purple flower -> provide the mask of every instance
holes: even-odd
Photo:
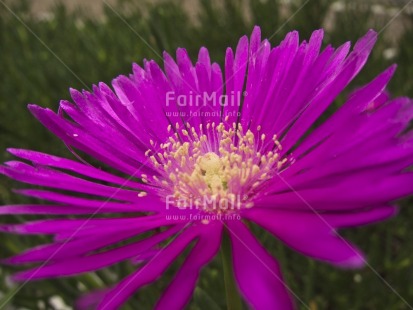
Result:
[[[377,222],[393,216],[397,211],[392,202],[413,193],[413,173],[406,169],[413,163],[413,135],[406,129],[413,114],[412,100],[405,98],[390,99],[384,89],[396,69],[393,65],[368,84],[352,93],[345,104],[319,125],[314,124],[340,93],[361,70],[376,40],[376,32],[370,31],[356,43],[352,51],[348,42],[336,49],[330,46],[321,51],[323,31],[315,31],[308,42],[299,43],[298,32],[292,32],[274,49],[267,40],[261,40],[260,28],[255,27],[250,39],[242,36],[235,51],[227,48],[223,75],[219,64],[211,63],[207,48],[201,48],[195,66],[184,49],[177,49],[176,61],[165,52],[163,70],[153,61],[144,61],[143,67],[133,64],[133,74],[113,79],[113,91],[102,82],[91,91],[70,91],[74,103],[62,100],[58,113],[33,105],[28,107],[38,120],[66,144],[100,161],[102,167],[28,150],[10,149],[10,153],[25,161],[10,161],[0,168],[2,174],[19,181],[44,188],[18,190],[20,194],[51,202],[47,204],[2,206],[0,214],[26,214],[57,215],[61,218],[32,221],[21,224],[0,226],[0,231],[21,234],[50,234],[54,236],[53,243],[31,249],[8,259],[11,264],[39,263],[39,267],[17,273],[15,280],[40,279],[74,275],[99,269],[126,260],[137,263],[136,271],[108,290],[91,294],[80,301],[79,308],[99,303],[98,309],[116,309],[142,287],[156,280],[188,246],[193,245],[176,275],[157,303],[157,309],[181,309],[188,303],[194,290],[200,270],[215,256],[220,247],[223,233],[228,234],[231,244],[234,275],[242,296],[253,309],[292,309],[293,305],[288,287],[283,280],[278,263],[251,233],[246,224],[251,221],[264,228],[286,244],[306,256],[342,267],[362,267],[365,263],[364,254],[336,233],[336,229]],[[143,238],[118,246],[113,246],[141,234]]]

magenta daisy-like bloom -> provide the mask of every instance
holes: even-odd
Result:
[[[406,169],[413,163],[413,135],[407,128],[413,114],[412,100],[405,98],[390,99],[384,90],[396,68],[392,66],[368,84],[351,94],[346,103],[319,125],[313,125],[363,67],[376,40],[376,32],[370,31],[356,43],[352,51],[348,42],[336,49],[330,46],[321,51],[323,31],[315,31],[308,42],[299,42],[298,32],[289,33],[279,46],[272,48],[267,40],[261,40],[260,28],[255,27],[250,39],[242,36],[235,51],[227,49],[223,73],[217,63],[211,63],[207,48],[201,48],[195,66],[184,49],[177,49],[176,61],[165,52],[163,70],[153,61],[145,61],[143,67],[133,64],[133,74],[114,79],[111,88],[101,82],[92,92],[71,90],[73,102],[61,101],[59,113],[33,105],[28,107],[38,120],[66,144],[89,155],[103,164],[98,168],[85,163],[28,150],[9,149],[10,153],[25,161],[10,161],[0,168],[0,172],[13,179],[44,188],[19,190],[18,193],[52,202],[48,204],[2,206],[0,214],[33,214],[56,215],[61,217],[2,226],[0,231],[22,234],[50,234],[54,236],[53,243],[30,249],[7,260],[11,264],[39,263],[39,267],[17,273],[15,280],[31,280],[74,275],[99,269],[126,260],[138,263],[135,271],[113,287],[82,299],[79,308],[97,304],[98,309],[116,309],[142,287],[158,279],[185,249],[190,249],[183,264],[157,303],[157,309],[181,309],[190,301],[201,269],[217,254],[223,234],[228,234],[231,246],[234,276],[240,292],[253,309],[290,309],[294,307],[288,287],[283,280],[278,263],[251,233],[246,224],[251,221],[264,228],[293,249],[309,257],[343,267],[362,267],[365,262],[362,252],[335,233],[337,229],[380,221],[394,215],[396,210],[392,202],[413,192],[413,173]],[[122,242],[142,234],[142,238],[126,243]]]

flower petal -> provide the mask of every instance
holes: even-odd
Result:
[[[383,214],[370,213],[364,214],[357,214],[353,217],[348,214],[343,214],[341,218],[333,214],[331,219],[327,215],[308,212],[292,212],[280,210],[271,210],[256,208],[247,211],[243,216],[261,226],[294,249],[308,256],[343,267],[352,268],[362,267],[365,263],[365,259],[361,252],[343,238],[337,235],[334,229],[338,226],[346,226],[368,222],[373,219],[381,219],[389,215],[387,208]],[[390,216],[395,211],[391,210]],[[336,225],[334,228],[332,224]]]
[[[53,256],[49,259],[47,264],[25,271],[20,272],[14,275],[13,278],[18,281],[23,281],[28,279],[32,280],[76,275],[82,273],[97,270],[134,257],[141,253],[146,254],[144,253],[167,238],[180,231],[184,227],[180,225],[147,238],[140,241],[103,252],[86,256],[76,257],[68,259],[64,259],[56,262],[53,261]]]
[[[284,179],[280,178],[279,182],[290,189],[287,191],[265,197],[256,202],[260,206],[288,208],[292,209],[308,211],[310,205],[316,210],[335,211],[357,209],[383,204],[394,201],[412,194],[413,173],[407,172],[398,175],[393,174],[383,178],[378,178],[376,173],[366,172],[363,174],[357,174],[350,177],[329,180],[334,183],[329,185],[328,180],[321,186],[294,191],[294,188],[288,186],[288,182]]]
[[[199,235],[199,230],[192,226],[191,228],[183,232],[175,239],[149,261],[138,270],[125,278],[105,296],[98,306],[97,310],[113,310],[118,309],[120,305],[127,301],[134,292],[143,286],[152,282],[158,278],[190,243],[195,238]]]
[[[258,310],[277,309],[281,310],[294,309],[293,304],[288,292],[289,288],[284,281],[278,264],[260,243],[255,238],[241,221],[227,221],[226,226],[228,230],[231,241],[234,273],[237,283],[241,292],[252,308]]]
[[[0,166],[0,173],[16,180],[34,185],[44,186],[79,193],[83,193],[102,197],[130,202],[138,202],[141,207],[135,206],[135,211],[161,211],[165,209],[159,197],[152,195],[148,195],[144,197],[138,197],[139,192],[135,190],[131,190],[120,187],[114,187],[97,183],[76,177],[63,172],[46,167],[38,166],[34,167],[22,162],[13,161],[5,163],[8,166]]]
[[[357,74],[364,65],[377,38],[377,34],[371,30],[363,37],[356,42],[353,51],[334,74],[333,76],[328,78],[325,84],[318,93],[312,95],[310,101],[303,102],[302,111],[300,111],[298,119],[294,123],[289,130],[288,137],[286,136],[281,142],[285,145],[284,149],[287,150],[296,143],[301,136],[306,132],[331,103],[336,96],[340,93]],[[278,123],[275,132],[280,133],[289,127],[286,124]],[[284,121],[290,122],[290,118]]]
[[[203,266],[209,262],[216,254],[220,247],[221,242],[222,226],[221,222],[212,222],[203,228],[195,246],[188,255],[185,261],[166,290],[165,290],[157,304],[155,309],[160,310],[177,310],[185,308],[185,306],[189,301],[194,291],[199,274]]]
[[[92,214],[97,213],[97,209],[91,208],[79,208],[71,206],[51,205],[5,205],[0,207],[0,215],[13,214],[15,215],[20,214],[27,214],[52,215],[71,215]],[[98,209],[99,213],[111,213],[120,212],[120,210],[105,208],[103,211]],[[128,210],[125,208],[124,212],[132,212],[131,208],[128,208]]]
[[[58,240],[54,243],[40,246],[31,249],[7,259],[6,262],[12,264],[22,264],[34,262],[40,262],[52,258],[57,260],[61,260],[86,254],[99,249],[109,246],[136,236],[142,233],[147,232],[160,227],[170,226],[178,223],[171,220],[166,221],[163,219],[143,223],[138,220],[127,225],[116,226],[111,229],[104,229],[98,227],[82,231],[74,230],[69,230],[60,232]],[[85,220],[83,223],[86,224]]]
[[[140,183],[124,178],[116,176],[112,174],[96,168],[92,166],[90,166],[68,159],[43,153],[30,150],[20,149],[16,149],[8,148],[7,151],[17,157],[28,160],[35,164],[45,166],[63,169],[80,174],[84,176],[92,178],[101,181],[109,182],[115,184],[120,185],[123,187],[131,187],[137,189],[144,189],[149,187],[144,184]]]
[[[227,49],[225,60],[225,85],[227,101],[223,109],[223,118],[227,118],[227,121],[230,125],[236,122],[238,118],[238,113],[240,109],[241,102],[238,101],[243,90],[246,70],[248,61],[248,40],[247,36],[243,36],[239,41],[236,50],[235,57],[231,48]]]

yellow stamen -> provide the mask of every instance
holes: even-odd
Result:
[[[170,136],[167,142],[161,144],[162,153],[149,150],[144,154],[157,154],[149,157],[156,168],[161,168],[161,178],[153,177],[155,183],[176,199],[202,199],[206,197],[208,201],[215,199],[225,199],[232,202],[241,197],[241,202],[245,208],[253,207],[254,197],[262,192],[268,180],[286,166],[288,162],[287,158],[281,159],[279,152],[283,149],[275,134],[272,139],[276,147],[272,150],[271,143],[264,143],[269,140],[265,134],[260,132],[261,126],[257,126],[257,137],[249,128],[244,132],[243,125],[234,123],[232,125],[208,123],[204,126],[199,125],[199,130],[186,123],[179,136],[176,132]],[[148,182],[147,176],[142,174],[142,181]],[[179,129],[179,125],[177,122],[174,128]],[[147,193],[141,192],[140,197]],[[172,127],[168,126],[168,133]],[[151,145],[156,144],[151,140]],[[198,200],[194,204],[200,204]],[[267,144],[269,149],[265,150]]]

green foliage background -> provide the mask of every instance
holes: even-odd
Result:
[[[200,13],[191,20],[178,1],[168,0],[155,5],[140,1],[121,1],[113,10],[106,6],[104,16],[100,18],[91,17],[81,10],[69,14],[62,5],[53,9],[53,18],[41,19],[30,13],[29,2],[17,2],[11,7],[15,16],[0,3],[0,158],[2,162],[13,158],[3,150],[7,147],[22,147],[70,157],[70,153],[61,142],[45,130],[27,111],[26,104],[32,102],[56,110],[60,99],[69,99],[68,88],[87,88],[100,81],[109,83],[113,77],[130,72],[132,62],[141,63],[144,58],[160,61],[159,57],[164,49],[173,54],[176,47],[186,47],[194,60],[201,45],[210,49],[212,59],[222,64],[226,46],[234,47],[241,35],[250,33],[254,24],[261,25],[264,37],[271,37],[271,42],[277,44],[289,30],[298,29],[303,39],[307,39],[313,30],[322,27],[333,1],[311,0],[289,20],[290,14],[303,5],[304,1],[294,1],[287,5],[280,1],[253,1],[226,0],[219,3],[206,0],[195,1]],[[266,233],[254,228],[267,248],[280,260],[288,285],[310,309],[411,309],[400,297],[413,305],[413,263],[412,250],[413,238],[411,201],[404,201],[398,217],[379,225],[343,231],[344,235],[357,244],[366,252],[371,268],[353,271],[343,271],[322,263],[309,260],[285,247]],[[50,302],[50,297],[58,295],[70,306],[84,292],[110,285],[135,269],[133,265],[124,263],[101,271],[72,278],[42,281],[25,285],[13,296],[17,286],[10,283],[6,277],[17,269],[6,266],[0,267],[0,309],[57,309]],[[348,93],[357,86],[368,81],[395,61],[399,66],[390,88],[393,94],[413,97],[413,30],[408,27],[399,41],[391,43],[382,32],[376,47],[361,75],[352,83],[344,95],[337,99],[336,105],[340,104]],[[354,41],[372,27],[379,30],[386,26],[393,15],[376,17],[372,15],[369,3],[345,0],[345,9],[336,14],[332,30],[328,30],[324,42],[337,45],[349,40]],[[221,260],[219,256],[203,271],[189,309],[226,309]],[[174,265],[165,277],[135,295],[123,309],[150,309],[178,266]],[[12,255],[49,239],[0,234],[0,259]],[[11,193],[11,189],[25,186],[0,177],[0,204],[20,203],[28,200]],[[390,46],[397,49],[396,57],[388,61],[383,55]],[[2,216],[1,222],[19,222],[22,218]],[[412,20],[412,16],[402,13],[397,19]],[[299,308],[306,309],[305,305],[298,303]]]

